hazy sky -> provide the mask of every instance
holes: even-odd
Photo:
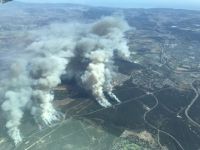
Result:
[[[29,2],[33,2],[56,3],[60,3],[58,2],[65,3],[74,3],[99,6],[107,6],[112,7],[110,6],[119,7],[133,7],[131,8],[138,7],[146,8],[151,7],[173,8],[177,8],[196,9],[200,9],[200,0],[15,0],[18,1]]]

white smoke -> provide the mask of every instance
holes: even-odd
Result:
[[[92,93],[97,100],[99,104],[103,106],[104,107],[108,107],[112,105],[106,100],[106,99],[103,92],[104,90],[103,88],[106,80],[105,76],[106,64],[105,64],[111,56],[108,55],[110,55],[108,52],[100,50],[97,50],[92,52],[88,55],[90,56],[89,58],[91,61],[88,66],[87,69],[81,78],[83,82],[84,84],[85,82],[86,87],[92,91]]]
[[[52,102],[54,99],[53,89],[61,83],[60,77],[64,74],[73,77],[75,76],[80,85],[92,93],[97,102],[104,107],[112,106],[103,93],[107,92],[110,97],[118,102],[121,102],[113,93],[113,77],[115,74],[114,67],[114,52],[116,52],[118,57],[124,59],[128,59],[130,54],[124,34],[129,28],[123,18],[119,17],[105,17],[94,23],[89,24],[73,23],[53,24],[38,30],[28,32],[27,35],[32,39],[32,43],[23,50],[17,51],[18,59],[14,60],[11,56],[7,56],[11,62],[6,65],[9,71],[4,71],[6,79],[1,78],[0,97],[2,98],[3,102],[1,106],[6,115],[7,121],[6,126],[9,136],[13,139],[15,144],[19,144],[22,140],[19,128],[23,114],[25,109],[29,110],[37,123],[49,125],[60,119],[61,115],[54,107]],[[6,64],[5,60],[3,58],[1,61]]]
[[[23,110],[25,105],[27,105],[28,101],[29,101],[31,96],[32,90],[30,87],[30,82],[26,68],[26,62],[19,60],[14,63],[10,66],[7,78],[5,78],[3,83],[2,84],[4,92],[4,101],[2,105],[2,110],[6,112],[8,119],[6,124],[6,128],[8,128],[8,132],[9,136],[13,138],[14,142],[17,143],[21,141],[21,137],[20,132],[18,127],[19,127],[21,120],[23,116]]]
[[[34,40],[24,51],[20,51],[17,53],[21,52],[21,56],[18,61],[13,61],[10,65],[9,72],[6,80],[3,82],[1,90],[3,101],[2,106],[2,110],[6,113],[7,119],[6,127],[8,128],[8,132],[9,136],[13,139],[15,144],[17,144],[22,141],[19,128],[23,115],[24,109],[30,109],[30,111],[34,116],[37,123],[41,120],[47,125],[48,125],[59,119],[60,115],[55,109],[52,104],[54,97],[52,90],[59,84],[61,83],[60,76],[65,73],[65,68],[69,61],[68,58],[72,57],[72,53],[73,45],[71,41],[72,39],[63,35],[64,34],[69,34],[68,30],[64,30],[61,25],[59,29],[54,25],[52,25],[45,29],[38,30],[28,33]]]
[[[105,17],[93,24],[90,31],[90,36],[91,40],[96,39],[96,48],[95,50],[91,52],[86,54],[86,55],[90,60],[90,62],[87,68],[87,69],[83,75],[82,78],[83,83],[85,83],[86,87],[90,89],[96,98],[100,105],[104,106],[102,107],[107,107],[111,106],[111,105],[105,97],[104,95],[104,91],[108,91],[107,92],[110,97],[118,102],[120,102],[120,100],[116,97],[112,91],[113,89],[112,78],[112,74],[114,73],[112,69],[113,63],[113,59],[114,51],[116,50],[119,57],[127,59],[129,58],[130,54],[127,44],[126,40],[124,38],[124,32],[128,29],[128,25],[127,24],[122,18],[110,17]]]

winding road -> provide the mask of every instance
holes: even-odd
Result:
[[[189,112],[191,108],[198,98],[199,97],[199,93],[197,89],[193,86],[193,82],[191,85],[191,86],[195,93],[195,97],[193,98],[191,102],[187,107],[185,110],[185,115],[191,123],[195,126],[199,127],[200,129],[200,124],[195,121],[190,117]]]
[[[168,136],[174,140],[182,150],[184,150],[184,149],[180,143],[174,136],[169,133],[165,132],[166,131],[161,130],[149,122],[148,122],[146,118],[149,113],[155,109],[158,105],[158,102],[159,104],[157,97],[153,94],[155,93],[150,93],[150,96],[151,94],[154,98],[156,102],[154,106],[153,106],[148,110],[145,112],[143,118],[146,124],[150,126],[152,128],[156,130],[157,130],[158,133],[162,133]],[[161,147],[160,141],[160,139],[158,136],[158,142]],[[159,134],[158,135],[159,137]]]

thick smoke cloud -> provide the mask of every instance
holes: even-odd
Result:
[[[112,98],[116,100],[117,102],[121,102],[120,101],[112,92],[113,87],[112,86],[112,74],[114,73],[112,69],[113,67],[113,59],[114,51],[117,51],[118,56],[127,59],[129,58],[130,54],[126,41],[124,38],[124,32],[128,29],[128,25],[124,21],[122,18],[106,17],[101,20],[93,24],[90,30],[91,33],[90,33],[88,38],[92,40],[90,41],[94,44],[93,39],[96,39],[96,46],[94,50],[87,53],[85,55],[90,61],[90,62],[85,72],[82,76],[81,78],[86,87],[91,90],[94,96],[101,106],[106,107],[112,106],[111,105],[105,97],[104,95],[104,91],[107,91],[108,95]]]
[[[106,99],[103,92],[104,92],[104,90],[103,88],[105,84],[106,80],[105,71],[106,73],[106,63],[108,63],[109,59],[110,58],[112,57],[109,53],[103,50],[95,50],[97,51],[93,51],[89,54],[89,58],[91,62],[89,64],[86,71],[85,72],[81,77],[82,80],[85,85],[88,89],[92,91],[92,93],[99,103],[101,105],[104,107],[108,107],[112,105],[106,100]]]
[[[98,21],[88,24],[82,24],[77,22],[60,24],[53,24],[40,29],[39,30],[31,31],[27,33],[32,40],[31,44],[27,46],[24,50],[17,50],[18,59],[12,59],[12,57],[5,53],[7,60],[13,60],[7,63],[2,57],[0,61],[6,66],[8,71],[3,71],[5,79],[2,78],[0,91],[2,102],[1,107],[7,119],[6,126],[9,136],[13,139],[15,144],[19,144],[22,140],[19,128],[25,110],[29,110],[37,123],[42,124],[49,125],[58,120],[63,116],[58,112],[57,112],[52,103],[54,99],[53,89],[61,83],[61,76],[64,75],[68,77],[68,79],[75,78],[78,84],[83,87],[92,94],[99,104],[104,107],[108,107],[112,105],[106,98],[104,94],[106,92],[110,97],[118,102],[121,102],[113,93],[113,77],[115,74],[114,57],[116,56],[122,59],[129,59],[130,54],[124,34],[129,28],[129,27],[122,17],[104,17]]]
[[[19,127],[21,120],[23,116],[23,109],[26,104],[27,106],[27,104],[30,99],[32,90],[30,87],[30,83],[28,75],[28,73],[26,70],[26,62],[18,61],[20,62],[13,63],[10,67],[9,78],[4,82],[7,84],[3,84],[5,92],[4,98],[4,102],[2,105],[2,107],[3,111],[7,112],[8,118],[8,120],[6,124],[6,128],[8,128],[8,132],[9,136],[13,138],[14,142],[17,143],[21,141],[22,140],[20,134]]]

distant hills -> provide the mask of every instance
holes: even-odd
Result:
[[[2,3],[6,3],[13,0],[0,0],[0,3],[4,4]]]

